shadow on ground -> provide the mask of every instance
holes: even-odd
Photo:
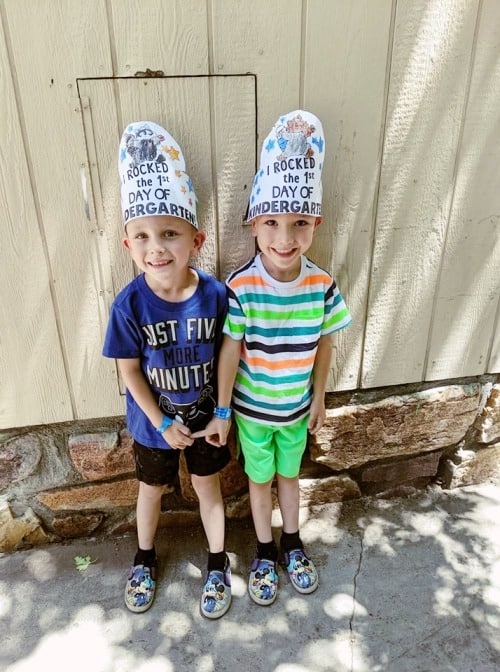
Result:
[[[302,510],[302,536],[319,569],[321,584],[317,592],[306,597],[295,592],[281,571],[278,600],[271,607],[258,607],[246,595],[246,579],[255,544],[251,523],[228,522],[227,545],[233,568],[233,605],[220,621],[208,621],[199,614],[198,600],[206,558],[202,529],[162,530],[156,544],[162,561],[156,601],[146,614],[131,614],[122,605],[125,574],[136,546],[134,536],[102,541],[80,541],[19,552],[0,558],[0,623],[2,630],[0,669],[6,672],[62,671],[81,672],[334,672],[497,672],[500,668],[500,485],[488,484],[450,491],[432,490],[414,497],[388,501],[368,499]],[[75,570],[74,556],[89,555],[96,561],[83,572]]]

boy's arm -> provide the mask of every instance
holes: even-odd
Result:
[[[233,339],[225,334],[219,355],[217,372],[218,380],[218,397],[217,406],[227,408],[231,406],[232,393],[240,358],[242,341]],[[208,443],[217,446],[225,445],[231,424],[230,420],[225,420],[214,417],[208,424],[204,430],[194,433],[193,437],[205,436]]]
[[[331,361],[333,346],[331,335],[319,337],[320,338],[313,368],[312,379],[313,377],[313,394],[308,425],[309,432],[312,434],[316,433],[323,425],[326,417],[325,400],[326,387]]]
[[[230,407],[231,403],[234,383],[240,360],[242,340],[236,340],[225,334],[219,356],[218,367],[218,406],[225,407]]]
[[[155,428],[160,427],[164,416],[156,401],[154,396],[141,369],[140,361],[137,357],[132,359],[117,359],[120,372],[124,382],[129,392],[136,402]],[[188,445],[192,444],[193,440],[189,429],[180,423],[174,421],[162,434],[163,438],[172,448],[183,449]]]

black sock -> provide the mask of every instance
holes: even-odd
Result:
[[[257,556],[262,559],[268,559],[266,560],[276,561],[278,556],[278,550],[276,544],[274,540],[264,543],[257,541]]]
[[[224,572],[229,562],[225,550],[221,552],[213,553],[209,552],[208,557],[207,571],[219,571]]]
[[[283,551],[289,551],[297,549],[303,549],[303,545],[299,535],[299,531],[291,533],[282,532],[280,543],[280,546]]]
[[[138,549],[134,559],[134,566],[139,565],[144,565],[150,567],[154,565],[156,561],[156,553],[154,545],[152,549],[145,550],[138,547]]]

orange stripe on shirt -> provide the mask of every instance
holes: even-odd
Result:
[[[236,288],[241,286],[250,285],[269,286],[261,277],[256,275],[252,275],[251,277],[245,276],[231,280],[229,284],[231,288]]]
[[[269,287],[268,283],[261,277],[257,275],[247,276],[240,277],[230,281],[229,285],[233,288],[237,288],[243,286],[254,286]],[[326,283],[330,284],[331,280],[327,275],[321,274],[316,274],[318,275],[309,276],[303,279],[299,286],[324,285]]]
[[[323,285],[325,284],[325,282],[329,285],[332,279],[325,275],[321,275],[317,274],[318,275],[308,276],[302,280],[299,286]]]
[[[283,368],[287,368],[291,369],[296,368],[301,368],[305,366],[313,366],[315,359],[315,353],[314,355],[304,358],[299,359],[271,360],[259,357],[245,357],[245,361],[252,366],[258,366],[275,371],[278,371]]]

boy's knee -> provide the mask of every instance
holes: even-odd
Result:
[[[139,484],[139,495],[152,500],[157,499],[162,497],[165,492],[166,486],[164,485],[153,485],[147,484],[141,481]]]
[[[219,487],[219,477],[218,473],[209,475],[201,476],[195,474],[191,474],[191,482],[194,488],[197,493],[206,490],[211,490]]]

